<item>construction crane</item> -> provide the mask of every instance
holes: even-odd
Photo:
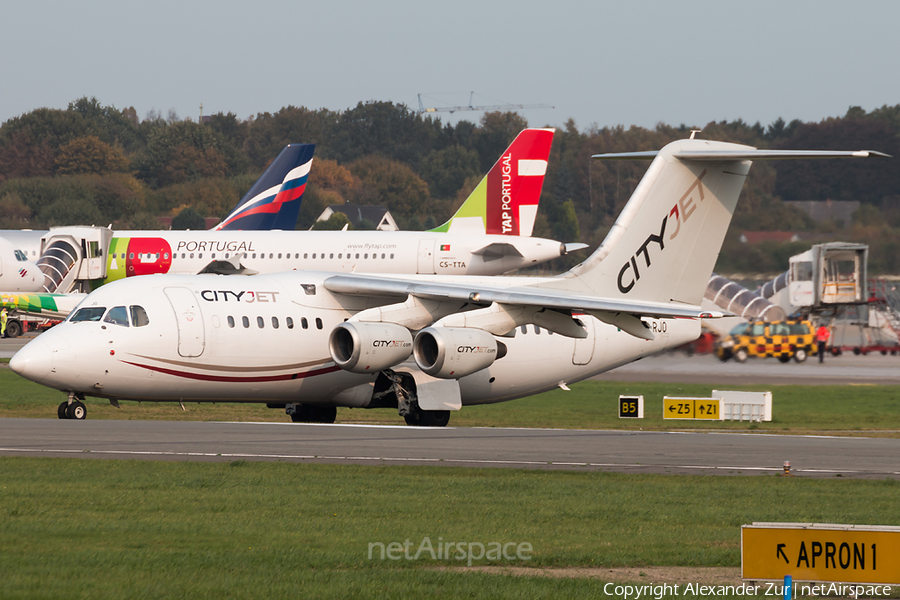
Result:
[[[422,94],[418,94],[418,112],[420,115],[424,113],[446,112],[453,113],[457,111],[485,111],[498,110],[521,109],[548,108],[553,110],[554,106],[546,104],[533,104],[529,105],[513,104],[482,105],[478,106],[473,105],[474,92],[470,92],[470,98],[468,106],[455,106],[426,108],[423,103],[422,98]]]

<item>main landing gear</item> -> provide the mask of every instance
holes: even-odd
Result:
[[[336,418],[336,407],[332,406],[303,405],[301,404],[287,404],[285,407],[285,413],[291,417],[292,421],[298,423],[302,422],[311,423],[334,423]]]
[[[85,404],[81,401],[84,399],[83,395],[70,393],[68,399],[60,404],[58,408],[58,418],[63,419],[84,420],[86,417],[86,409]]]
[[[382,372],[390,381],[389,393],[393,394],[396,398],[399,415],[403,417],[407,425],[429,427],[444,427],[449,423],[450,411],[446,410],[425,410],[420,408],[416,393],[415,379],[410,375],[405,373],[396,373],[390,370],[386,370]]]

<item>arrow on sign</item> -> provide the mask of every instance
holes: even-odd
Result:
[[[787,545],[782,543],[777,545],[776,559],[779,555],[783,557],[786,563],[790,563],[788,558],[782,549]]]
[[[670,413],[671,412],[675,412],[676,408],[675,405],[670,405],[668,409]]]

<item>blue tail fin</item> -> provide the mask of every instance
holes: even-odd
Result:
[[[300,206],[307,181],[315,148],[315,144],[288,144],[226,218],[213,229],[218,230],[295,230]]]

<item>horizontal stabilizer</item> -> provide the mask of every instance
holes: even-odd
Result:
[[[482,256],[486,262],[499,259],[505,257],[510,256],[518,258],[523,258],[522,254],[512,243],[492,243],[480,249],[473,251],[472,254]]]
[[[802,150],[776,150],[755,149],[751,150],[709,150],[695,151],[685,150],[673,153],[673,157],[685,160],[700,161],[770,160],[799,159],[856,158],[882,157],[891,158],[888,154],[875,151],[824,151]],[[659,151],[644,151],[638,152],[613,153],[592,155],[592,158],[603,160],[651,160],[656,157]]]
[[[565,252],[566,254],[588,248],[588,244],[582,243],[565,243],[564,246]]]

